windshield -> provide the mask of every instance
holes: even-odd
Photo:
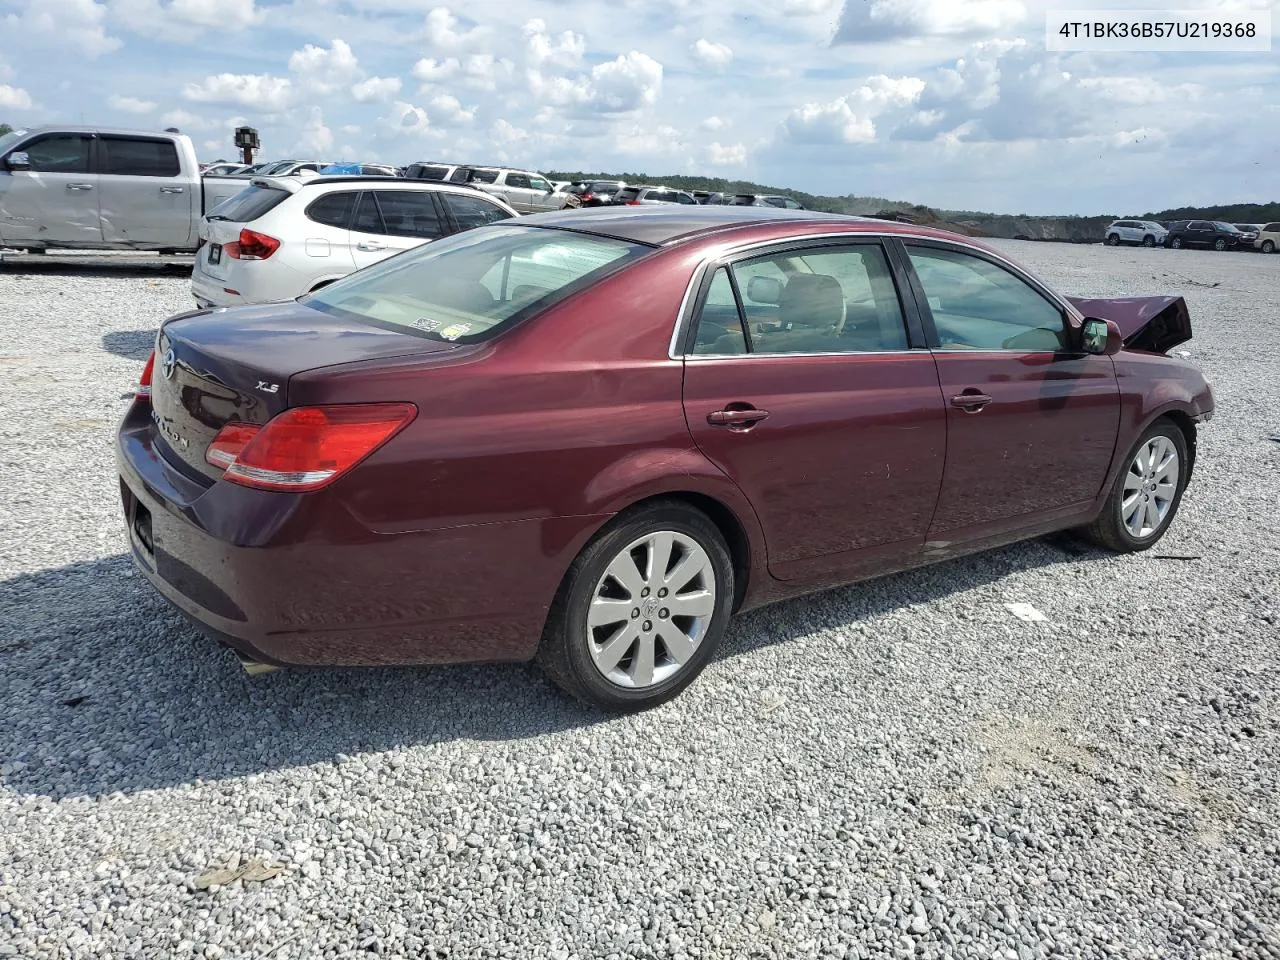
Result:
[[[1239,232],[1236,227],[1230,224],[1222,222],[1214,222],[1214,226],[1225,231],[1235,233]]]
[[[648,252],[649,246],[564,231],[517,226],[494,226],[475,229],[427,244],[353,274],[302,299],[307,306],[357,318],[381,326],[444,341],[466,343],[485,341],[507,326],[586,287]]]
[[[0,154],[5,152],[22,137],[28,132],[24,129],[17,129],[0,136]]]
[[[294,161],[278,161],[266,164],[260,171],[255,171],[265,175],[271,175],[279,171],[283,171],[293,165]]]

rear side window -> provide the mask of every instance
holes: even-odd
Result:
[[[89,136],[66,134],[47,136],[26,146],[31,171],[45,173],[88,173],[90,169],[90,152],[92,140]]]
[[[729,277],[727,268],[721,267],[715,273],[699,317],[693,353],[701,355],[728,355],[747,353],[748,346],[735,295]]]
[[[252,185],[217,205],[207,215],[232,222],[243,223],[250,222],[263,216],[288,197],[289,193],[283,190],[273,189]]]
[[[443,194],[439,197],[444,201],[460,230],[466,230],[489,223],[511,218],[511,214],[496,204],[477,197],[448,194]]]
[[[449,168],[441,165],[423,165],[417,167],[411,175],[417,178],[436,180],[443,180],[449,172]]]
[[[172,177],[179,175],[180,167],[176,146],[172,141],[162,140],[105,136],[100,139],[100,172],[106,175]]]
[[[381,211],[385,232],[390,235],[430,239],[435,239],[443,235],[444,229],[432,194],[424,191],[399,191],[381,190],[373,194]]]
[[[312,202],[306,209],[306,216],[313,221],[320,224],[341,229],[347,229],[358,194],[354,192],[334,192],[321,197]]]

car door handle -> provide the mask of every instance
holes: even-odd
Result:
[[[740,427],[748,427],[770,416],[767,411],[754,408],[739,408],[714,411],[707,415],[707,422],[712,425],[719,426]]]
[[[160,187],[160,192],[164,194],[180,194],[184,192],[183,187],[169,186]]]
[[[67,183],[67,189],[73,191],[87,191],[93,189],[93,185],[85,183]]]
[[[364,251],[380,251],[386,249],[386,245],[380,242],[368,241],[357,243],[357,249]]]
[[[976,391],[966,391],[951,398],[951,405],[959,408],[968,413],[976,413],[980,411],[993,401],[993,397]]]

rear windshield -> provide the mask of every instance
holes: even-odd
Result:
[[[638,188],[625,188],[617,192],[617,197],[620,199],[634,199],[638,197],[642,191]]]
[[[245,223],[253,221],[264,215],[289,196],[288,191],[251,185],[214,207],[207,215],[211,219],[216,219],[239,223]]]
[[[493,224],[423,245],[353,274],[302,299],[308,306],[424,337],[451,342],[472,343],[486,341],[502,329],[586,287],[650,251],[649,246],[564,231]]]

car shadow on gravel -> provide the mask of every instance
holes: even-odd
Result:
[[[0,276],[25,274],[46,276],[57,275],[72,277],[168,277],[189,276],[194,265],[191,258],[177,259],[153,257],[125,260],[108,257],[65,257],[18,255],[6,253],[0,259]]]
[[[102,335],[102,347],[109,353],[128,359],[145,361],[153,348],[158,328],[112,331]]]
[[[519,740],[604,722],[610,718],[563,696],[528,665],[417,668],[288,670],[257,677],[246,676],[230,653],[201,635],[134,573],[130,559],[121,555],[14,577],[0,583],[0,772],[4,786],[21,794],[56,797],[99,796],[266,773],[355,754],[460,739]],[[1060,562],[1079,562],[1090,556],[1041,540],[771,606],[736,619],[719,657],[730,658],[823,629],[876,617],[899,607],[931,601],[996,581],[1012,572]]]

